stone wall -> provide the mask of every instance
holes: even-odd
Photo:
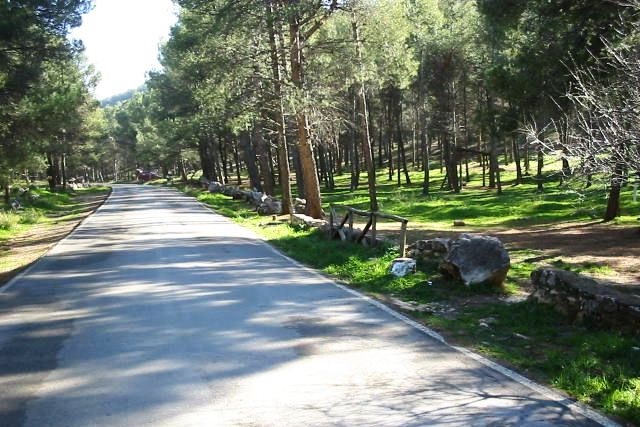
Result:
[[[531,278],[534,290],[530,298],[541,303],[550,304],[559,312],[567,316],[572,322],[585,322],[594,326],[615,329],[625,329],[640,334],[640,297],[619,292],[601,284],[590,278],[564,270],[540,268],[531,273]]]
[[[271,196],[261,192],[249,190],[243,190],[236,186],[225,185],[215,181],[208,183],[208,191],[212,193],[220,193],[229,196],[236,200],[243,200],[250,204],[260,215],[277,215],[282,213],[282,205],[281,201],[276,199]]]

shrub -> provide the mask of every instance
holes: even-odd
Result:
[[[39,222],[42,217],[42,216],[38,210],[32,208],[24,210],[21,214],[19,222],[22,224],[35,224]]]
[[[0,229],[5,230],[10,230],[16,227],[19,222],[20,218],[18,215],[10,212],[0,212]]]

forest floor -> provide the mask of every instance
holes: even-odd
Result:
[[[412,242],[421,239],[429,239],[437,237],[450,237],[463,233],[481,233],[496,237],[501,240],[516,260],[538,266],[554,266],[571,270],[576,270],[603,280],[621,290],[640,294],[640,225],[636,227],[609,224],[598,222],[574,222],[528,226],[515,228],[493,228],[485,229],[463,228],[453,231],[432,230],[419,223],[409,224],[408,241]]]
[[[102,192],[80,192],[73,196],[70,204],[59,206],[55,209],[45,214],[45,221],[34,225],[5,240],[0,241],[0,287],[48,252],[54,245],[72,232],[83,220],[94,212],[108,197],[108,191]]]

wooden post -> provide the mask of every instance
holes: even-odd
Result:
[[[357,239],[357,243],[365,242],[366,244],[365,238],[366,234],[369,230],[372,224],[372,217],[373,216],[369,215],[369,219],[366,225],[361,234]]]
[[[329,239],[332,239],[334,234],[334,209],[332,205],[330,208],[330,214],[329,233]]]
[[[371,246],[374,247],[377,245],[377,235],[376,231],[377,223],[377,216],[375,212],[374,211],[371,215],[372,230],[371,231],[371,240],[372,238]]]
[[[400,251],[401,257],[404,258],[406,254],[407,231],[407,222],[406,220],[402,222],[401,232],[400,249]]]
[[[353,219],[354,213],[353,213],[351,208],[350,207],[348,211],[349,221],[349,240],[352,240],[353,238]]]

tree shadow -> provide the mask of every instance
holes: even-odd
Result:
[[[113,199],[63,243],[48,254],[14,287],[0,295],[0,417],[3,425],[125,425],[156,424],[195,425],[206,419],[218,425],[260,424],[327,425],[589,425],[588,421],[552,400],[539,395],[397,320],[390,313],[332,285],[327,279],[296,266],[242,229],[179,197],[151,191],[145,203],[138,203],[134,193]]]

